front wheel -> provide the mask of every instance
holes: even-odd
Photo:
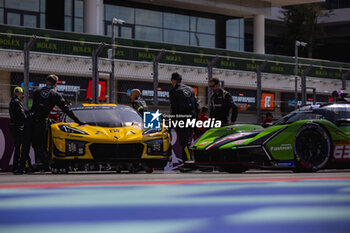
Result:
[[[294,147],[294,151],[296,163],[296,172],[313,172],[317,171],[325,166],[329,160],[331,153],[331,141],[329,136],[326,130],[319,125],[314,123],[308,123],[301,128],[297,134],[295,140]]]

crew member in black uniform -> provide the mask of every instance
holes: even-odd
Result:
[[[14,146],[15,146],[13,162],[13,174],[14,172],[16,174],[22,172],[18,170],[19,166],[19,160],[21,152],[22,142],[23,144],[23,138],[24,122],[26,117],[26,113],[22,102],[23,90],[21,87],[16,87],[13,92],[13,96],[9,105],[10,121],[10,130],[14,140]]]
[[[20,161],[20,169],[23,169],[25,159],[29,156],[30,145],[32,144],[33,146],[36,158],[39,158],[44,170],[49,170],[49,165],[45,143],[47,127],[47,119],[50,112],[56,105],[73,120],[80,125],[84,124],[84,122],[81,122],[73,113],[69,108],[66,102],[62,96],[53,89],[57,86],[58,78],[55,74],[50,74],[46,79],[46,86],[38,88],[34,91],[33,96],[33,104],[28,116],[25,122],[24,133],[24,141],[22,151],[22,155]]]
[[[195,91],[190,87],[181,83],[182,79],[181,75],[176,72],[171,75],[171,82],[173,87],[170,91],[170,95],[171,115],[187,115],[191,118],[197,118],[198,112],[198,104],[195,95]],[[179,127],[175,128],[182,148],[182,154],[183,162],[188,160],[192,160],[191,155],[189,149],[191,142],[193,131],[192,127],[186,127],[182,128]],[[177,120],[181,120],[185,121],[185,125],[188,117],[184,117],[180,116],[181,117],[176,117]]]
[[[225,125],[232,124],[236,121],[237,115],[238,110],[232,99],[232,97],[230,93],[221,88],[221,84],[219,79],[214,77],[214,78],[210,79],[209,82],[209,86],[213,93],[210,97],[210,118],[215,118],[215,120],[219,120],[221,121],[223,126]],[[232,108],[231,121],[230,123],[228,120],[230,112],[230,111]]]
[[[148,109],[147,105],[145,101],[141,96],[141,91],[138,89],[132,89],[130,93],[130,98],[132,102],[132,106],[136,111],[140,113],[143,118],[143,115],[144,111],[148,111]]]

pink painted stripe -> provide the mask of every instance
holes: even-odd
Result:
[[[97,182],[75,183],[51,183],[29,184],[6,184],[0,185],[0,189],[14,189],[37,188],[59,188],[70,187],[93,186],[130,186],[141,185],[139,186],[148,185],[176,185],[189,184],[212,183],[223,183],[240,182],[238,183],[245,182],[291,182],[295,181],[318,180],[350,180],[350,176],[346,176],[344,177],[309,177],[287,178],[271,178],[249,179],[228,179],[206,180],[177,180],[155,181],[144,181],[122,182]]]

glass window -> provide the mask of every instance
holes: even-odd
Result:
[[[3,8],[0,8],[0,24],[1,24],[5,23],[3,21],[4,15]]]
[[[238,19],[234,19],[230,20],[227,20],[226,23],[226,35],[228,36],[235,37],[239,37],[240,31],[240,20]]]
[[[33,15],[23,15],[23,21],[24,25],[22,26],[29,27],[36,27],[37,23],[37,17]]]
[[[244,38],[244,19],[242,19],[244,18],[240,19],[240,37],[243,38]]]
[[[21,21],[20,18],[21,17],[20,14],[16,13],[7,13],[7,24],[12,25],[16,25],[20,26]]]
[[[240,42],[238,38],[227,37],[226,40],[226,48],[230,50],[232,50],[239,51],[240,49],[240,44],[239,44]]]
[[[46,15],[42,13],[40,15],[40,28],[45,28],[46,27],[46,23],[45,19]]]
[[[153,26],[158,27],[162,27],[162,12],[153,11],[149,10],[140,9],[136,9],[135,15],[136,17],[136,24],[143,25]]]
[[[46,0],[40,0],[40,12],[41,12],[45,13],[46,11]]]
[[[77,17],[83,17],[83,6],[84,8],[83,4],[84,4],[82,0],[75,0],[74,11],[74,16]]]
[[[210,47],[214,48],[215,46],[215,35],[211,35],[198,33],[191,33],[191,45],[205,47]]]
[[[238,39],[240,40],[240,48],[239,49],[240,51],[244,51],[244,39],[240,38],[242,39]]]
[[[65,17],[65,23],[64,27],[65,31],[70,31],[71,33],[72,29],[72,17],[66,16]]]
[[[81,18],[75,18],[74,21],[74,31],[77,32],[83,32],[83,19]]]
[[[204,18],[200,17],[191,17],[191,31],[197,32],[201,32],[211,34],[215,34],[215,20],[213,19]]]
[[[111,36],[112,32],[111,34],[111,24],[108,24],[106,29],[106,33],[105,34],[109,36]],[[116,29],[115,28],[115,30],[116,30]],[[116,33],[116,32],[115,31],[115,33]]]
[[[111,21],[113,17],[124,20],[125,22],[130,24],[134,24],[134,8],[125,7],[112,5],[105,4],[105,8],[104,6],[105,11],[105,15],[104,17],[106,21]]]
[[[65,15],[67,16],[71,16],[72,14],[72,0],[65,0],[64,6],[65,10]]]
[[[5,8],[10,8],[20,10],[34,11],[39,12],[39,0],[5,0]]]
[[[189,43],[189,32],[180,31],[172,30],[168,30],[164,29],[164,42],[179,44],[188,45]]]
[[[162,40],[162,29],[158,28],[147,27],[141,26],[135,26],[135,35],[136,39],[145,40],[156,41],[161,42]]]
[[[73,109],[74,114],[81,120],[86,122],[90,125],[100,126],[105,127],[122,127],[127,126],[132,124],[129,123],[133,123],[137,122],[142,124],[142,117],[132,108],[128,106],[122,105],[118,105],[115,107],[106,107],[102,108],[96,107],[91,107],[93,108],[86,107],[82,109]],[[67,115],[66,122],[74,122]]]
[[[177,14],[168,13],[164,13],[164,28],[174,29],[185,30],[189,31],[189,16]]]
[[[3,0],[0,0],[0,7],[3,7]]]
[[[132,38],[132,28],[130,27],[123,27],[122,25],[121,30],[121,37],[124,38]]]

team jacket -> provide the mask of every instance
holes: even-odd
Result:
[[[32,107],[30,111],[30,115],[34,117],[36,119],[42,120],[48,118],[50,111],[54,108],[52,107],[57,106],[73,120],[77,123],[82,123],[73,113],[69,108],[66,102],[63,97],[59,93],[54,90],[52,86],[48,85],[46,85],[46,86],[38,88],[34,91],[33,96],[33,103]]]
[[[132,102],[132,107],[141,114],[142,117],[143,115],[144,111],[148,111],[148,108],[146,103],[144,99],[143,100],[140,96]]]
[[[192,117],[196,117],[198,112],[198,105],[193,88],[190,87],[181,83],[178,83],[177,85],[170,90],[170,96],[171,114],[175,115],[176,114],[185,114],[192,115]]]
[[[16,125],[23,125],[26,117],[26,114],[23,103],[22,102],[16,95],[14,95],[11,100],[9,106],[9,111],[11,120],[11,124]]]
[[[210,118],[214,118],[217,120],[221,120],[222,124],[227,124],[230,111],[231,107],[232,109],[231,122],[235,122],[237,117],[237,108],[235,104],[233,103],[231,94],[228,92],[222,89],[220,89],[217,93],[213,93],[210,98]]]

